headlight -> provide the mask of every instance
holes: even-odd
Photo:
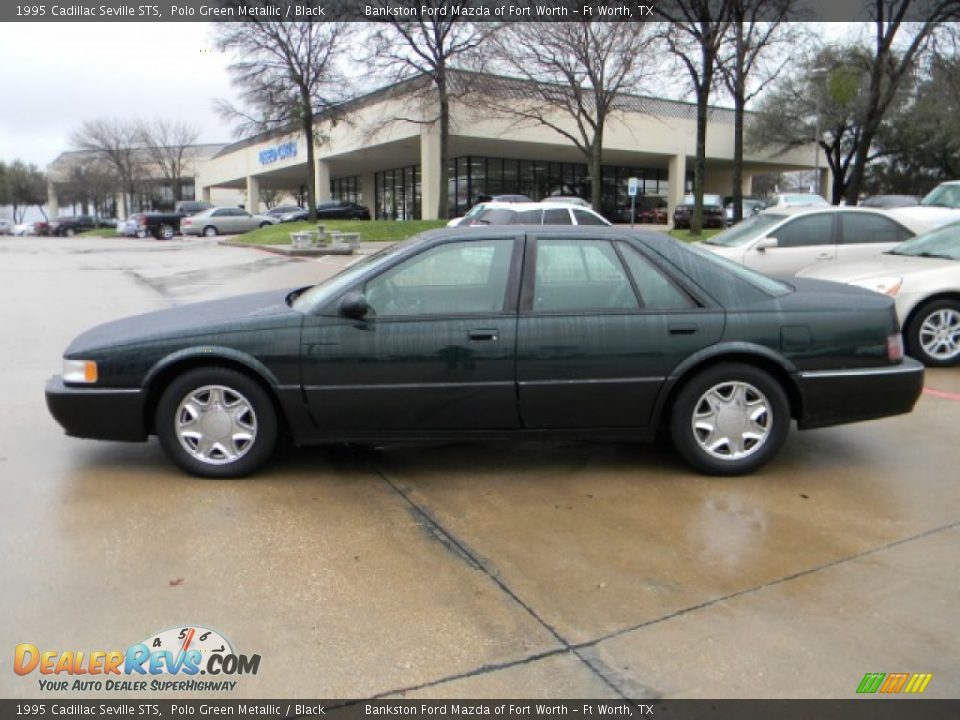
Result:
[[[900,289],[902,284],[902,278],[898,277],[881,277],[877,278],[871,278],[852,282],[848,284],[868,289],[889,296],[895,296]]]
[[[64,359],[62,377],[64,382],[92,384],[97,382],[98,376],[97,366],[96,361]]]

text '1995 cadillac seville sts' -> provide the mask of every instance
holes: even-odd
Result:
[[[49,409],[70,436],[140,442],[155,433],[168,456],[187,472],[209,477],[235,477],[253,472],[267,460],[281,431],[298,444],[465,438],[537,438],[557,436],[644,441],[668,433],[682,458],[701,472],[722,475],[749,473],[773,459],[784,442],[793,419],[801,430],[910,412],[922,391],[923,366],[905,356],[892,300],[865,289],[809,279],[775,280],[659,234],[615,228],[505,226],[432,231],[363,259],[321,284],[183,306],[108,323],[81,334],[65,351],[62,372],[45,387]]]

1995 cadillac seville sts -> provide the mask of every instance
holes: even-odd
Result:
[[[185,471],[207,477],[236,477],[255,471],[269,456],[281,431],[298,444],[457,438],[573,437],[648,440],[665,430],[684,459],[703,473],[729,475],[752,472],[776,456],[794,418],[801,430],[910,412],[922,390],[923,366],[904,355],[892,299],[858,287],[798,278],[782,283],[659,234],[613,228],[502,227],[434,230],[364,259],[321,284],[183,306],[108,323],[81,334],[65,351],[62,373],[46,385],[48,408],[70,436],[140,442],[155,433],[167,455]]]

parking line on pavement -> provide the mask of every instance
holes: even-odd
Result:
[[[923,393],[930,396],[949,400],[960,401],[960,394],[938,390],[924,386]]]

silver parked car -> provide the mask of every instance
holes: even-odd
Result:
[[[900,243],[927,229],[924,225],[895,219],[883,211],[852,207],[828,206],[821,207],[804,207],[768,209],[702,242],[704,248],[758,271],[773,275],[793,275],[810,265],[865,259],[891,249]]]
[[[202,235],[210,237],[227,234],[238,234],[276,223],[276,219],[262,215],[252,215],[245,210],[238,208],[215,207],[200,212],[190,217],[182,218],[180,225],[180,230],[183,235]]]

